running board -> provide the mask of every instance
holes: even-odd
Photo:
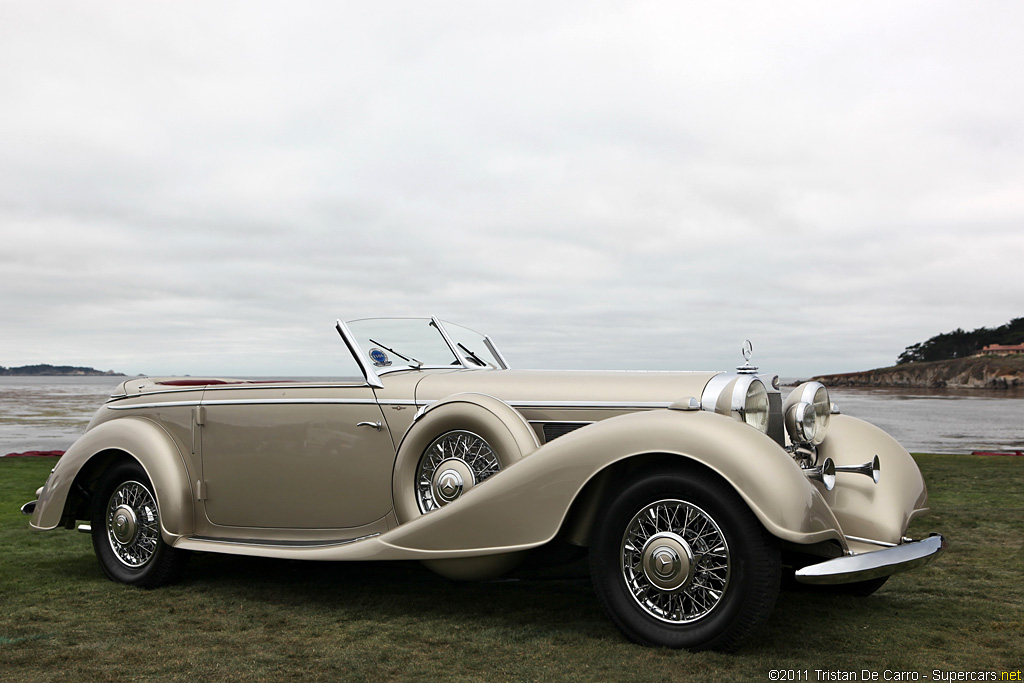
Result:
[[[239,546],[247,548],[297,549],[308,548],[322,548],[342,546],[351,544],[380,535],[379,532],[354,538],[316,541],[297,541],[250,539],[234,539],[210,537],[191,537],[187,539],[187,543],[218,544],[223,544]]]

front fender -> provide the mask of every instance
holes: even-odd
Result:
[[[880,475],[878,485],[870,477],[839,473],[835,489],[822,493],[847,535],[894,544],[899,544],[911,519],[927,510],[927,493],[925,483],[916,463],[907,451],[891,436],[874,425],[849,416],[836,414],[831,417],[828,436],[819,447],[819,461],[830,456],[837,466],[863,464],[878,455],[880,463]]]
[[[29,526],[36,530],[52,530],[61,523],[70,490],[79,474],[94,458],[113,451],[126,453],[140,463],[152,483],[159,508],[163,537],[168,542],[193,531],[194,515],[189,475],[182,455],[170,436],[153,421],[138,417],[125,417],[100,424],[88,431],[61,457],[42,490]]]
[[[432,552],[484,550],[499,552],[536,546],[551,540],[557,534],[575,498],[589,481],[612,465],[632,457],[654,453],[673,455],[700,463],[721,475],[739,494],[769,532],[778,537],[802,545],[835,539],[845,548],[841,527],[815,485],[806,477],[791,457],[770,438],[731,418],[703,411],[654,410],[614,417],[574,431],[551,442],[467,492],[461,499],[388,532],[381,540],[393,546],[410,550]]]

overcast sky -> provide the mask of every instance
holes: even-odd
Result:
[[[47,362],[151,374],[333,375],[341,359],[334,318],[435,314],[492,335],[514,367],[728,369],[741,362],[740,346],[749,337],[762,370],[797,376],[889,366],[906,346],[957,327],[997,326],[1024,313],[1024,5],[1018,2],[397,2],[75,3],[2,0],[0,21],[0,366]]]

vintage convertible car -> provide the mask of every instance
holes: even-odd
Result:
[[[90,533],[103,572],[116,581],[152,588],[175,579],[192,550],[312,560],[423,560],[431,569],[455,579],[489,578],[510,570],[531,551],[561,543],[587,548],[595,590],[611,618],[626,636],[641,643],[669,647],[733,649],[764,622],[774,605],[784,571],[810,584],[831,584],[866,595],[893,573],[925,564],[946,547],[939,534],[917,541],[903,537],[909,521],[926,510],[926,488],[915,462],[892,437],[865,422],[839,414],[821,383],[804,383],[782,400],[778,379],[750,367],[750,346],[737,372],[597,372],[512,370],[489,338],[434,318],[339,321],[336,327],[362,375],[337,381],[252,381],[190,378],[130,379],[99,409],[84,435],[63,455],[34,501],[23,506],[35,530],[78,527]]]

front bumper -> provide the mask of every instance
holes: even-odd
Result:
[[[887,576],[921,566],[928,563],[944,551],[948,544],[941,534],[933,534],[927,538],[880,550],[842,557],[807,566],[797,570],[795,576],[798,582],[808,584],[842,584],[863,581]]]

